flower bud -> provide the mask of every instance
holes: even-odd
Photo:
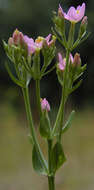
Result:
[[[22,32],[20,32],[16,29],[13,34],[13,40],[15,45],[22,45],[23,43],[24,36],[23,36]]]
[[[87,25],[88,24],[88,20],[87,16],[83,16],[85,17],[82,19],[81,25]]]
[[[13,38],[11,36],[8,41],[8,43],[10,46],[14,44]]]
[[[59,61],[58,68],[60,71],[64,71],[66,64],[66,59],[64,58],[63,60],[61,53],[58,53],[58,57]]]
[[[62,8],[60,4],[59,5],[58,12],[58,16],[61,17],[65,18],[64,17],[64,13]]]
[[[46,112],[50,111],[50,106],[47,100],[46,99],[46,98],[42,99],[41,100],[41,107],[43,111],[48,111]]]
[[[81,61],[80,54],[76,53],[74,56],[74,58],[73,65],[78,66],[79,66],[81,65]]]
[[[83,18],[80,26],[79,34],[79,38],[81,38],[86,31],[87,26],[88,22],[87,16],[83,16],[85,17]]]

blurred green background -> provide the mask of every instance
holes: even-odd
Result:
[[[46,36],[51,32],[52,22],[52,11],[57,11],[59,2],[66,11],[70,5],[76,6],[83,3],[81,0],[77,1],[71,0],[24,0],[0,0],[0,189],[5,190],[38,190],[47,189],[47,178],[39,176],[33,171],[32,167],[31,158],[32,158],[31,151],[31,146],[28,140],[29,131],[27,127],[27,123],[25,113],[23,100],[21,90],[12,82],[7,73],[4,66],[5,62],[7,58],[3,49],[2,40],[3,39],[7,41],[12,34],[16,27],[17,28],[24,33],[31,36],[35,39],[38,35]],[[94,157],[94,90],[93,83],[94,85],[94,62],[93,64],[94,55],[93,51],[94,47],[94,0],[88,0],[84,1],[86,4],[86,14],[88,17],[88,31],[91,31],[91,34],[88,40],[75,50],[81,54],[82,62],[84,63],[88,63],[87,69],[83,76],[83,83],[79,89],[74,93],[70,97],[66,106],[66,118],[72,109],[76,109],[76,115],[73,124],[72,128],[64,135],[63,140],[64,149],[67,157],[67,161],[64,167],[58,171],[56,178],[56,185],[58,190],[64,189],[65,190],[94,190],[94,171],[93,173]],[[55,70],[41,81],[41,97],[47,97],[52,107],[55,106],[55,108],[52,114],[52,119],[56,118],[55,117],[56,111],[60,101],[61,89],[57,79]],[[37,125],[37,118],[38,118],[35,99],[35,83],[31,80],[30,88],[30,92],[31,104],[36,125]],[[40,141],[40,142],[45,150],[45,145]]]

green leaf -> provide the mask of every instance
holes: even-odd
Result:
[[[48,117],[48,116],[43,114],[40,120],[40,127],[39,128],[41,136],[45,138],[49,139],[51,135],[51,126],[50,121]]]
[[[54,146],[52,150],[52,166],[54,174],[56,171],[57,170],[63,165],[66,160],[66,158],[64,152],[62,148],[62,146],[58,141]]]
[[[14,77],[8,65],[8,63],[6,63],[5,66],[9,75],[13,82],[20,86],[21,87],[25,88],[25,84],[21,82],[16,78]]]
[[[47,175],[46,169],[44,167],[39,153],[38,150],[37,151],[35,146],[33,146],[32,155],[32,162],[34,170],[39,174],[46,175]]]
[[[81,84],[83,80],[82,79],[75,85],[74,86],[69,92],[70,93],[71,93],[77,89]]]
[[[64,133],[71,127],[71,123],[74,117],[75,113],[75,111],[73,110],[70,115],[67,121],[62,129],[62,133]]]

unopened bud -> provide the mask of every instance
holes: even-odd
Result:
[[[58,14],[58,16],[61,17],[65,18],[64,17],[64,15],[62,7],[61,7],[59,3]]]
[[[80,54],[76,53],[74,56],[74,59],[73,64],[76,66],[80,66],[81,65],[81,61]]]
[[[83,16],[85,17],[83,18],[80,26],[79,34],[79,38],[81,38],[86,31],[87,26],[88,22],[88,20],[87,16]]]
[[[41,100],[41,107],[43,111],[50,111],[50,106],[47,100],[46,99],[46,98],[42,99]]]
[[[13,34],[13,40],[15,45],[22,45],[23,41],[23,37],[24,39],[22,32],[20,32],[16,29]]]
[[[81,25],[87,25],[88,23],[88,18],[89,17],[85,16],[84,17],[82,20]]]
[[[8,41],[8,43],[10,46],[14,44],[13,38],[11,36]]]

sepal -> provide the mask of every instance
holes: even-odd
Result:
[[[67,45],[65,33],[65,24],[64,17],[59,15],[58,16],[55,14],[54,13],[53,21],[55,25],[55,29],[53,29],[54,32],[58,40],[58,36],[60,36],[62,40],[62,42],[65,48],[66,46],[67,48]],[[59,39],[60,39],[60,38],[59,37]]]
[[[54,57],[55,57],[56,49],[55,44],[55,40],[56,40],[54,36],[52,37],[53,43],[52,44],[48,46],[46,41],[44,40],[42,51],[43,56],[44,58],[44,62],[42,67],[41,70],[40,75],[41,73],[41,79],[43,75],[44,77],[45,73],[45,72],[47,68],[51,63]]]
[[[42,137],[49,139],[51,138],[51,125],[50,120],[48,116],[48,113],[47,112],[43,112],[42,115],[41,120],[40,118],[40,123],[39,130]]]

